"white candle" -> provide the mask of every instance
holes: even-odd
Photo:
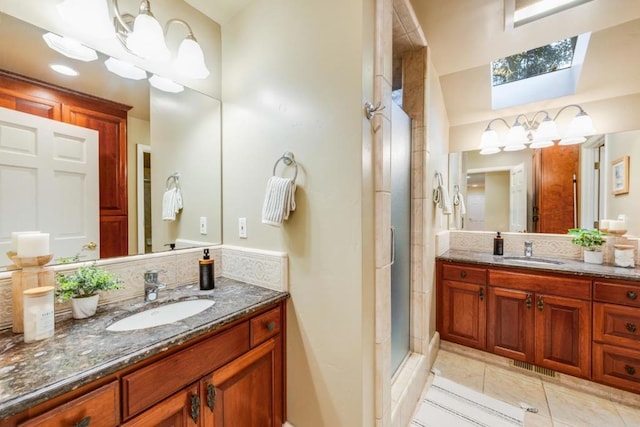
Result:
[[[624,221],[616,220],[610,220],[609,223],[609,230],[614,231],[624,230]]]
[[[12,232],[11,235],[11,251],[16,252],[17,252],[18,242],[18,236],[22,234],[36,234],[41,233],[38,231],[20,231],[16,232]]]
[[[603,230],[608,230],[610,226],[610,220],[606,219],[602,219],[600,222],[600,229]]]
[[[22,234],[18,235],[17,248],[17,256],[23,258],[35,257],[49,254],[49,233],[38,233],[36,234]]]

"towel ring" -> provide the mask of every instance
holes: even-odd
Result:
[[[170,188],[171,181],[173,180],[173,183],[176,188],[179,187],[179,182],[180,174],[176,172],[168,177],[166,181],[166,189],[169,190]]]
[[[296,160],[295,162],[294,154],[290,152],[285,152],[275,163],[273,169],[273,176],[276,176],[276,170],[277,166],[281,161],[287,166],[294,165],[295,169],[293,180],[295,183],[297,176],[298,170],[298,166]]]

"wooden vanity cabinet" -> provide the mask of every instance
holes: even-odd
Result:
[[[640,393],[640,284],[636,282],[610,281],[595,281],[594,286],[593,347],[593,379],[602,383],[634,392]]]
[[[486,349],[486,312],[487,308],[486,295],[486,269],[463,264],[456,264],[438,263],[437,274],[437,290],[439,303],[437,307],[437,327],[443,339],[482,350]]]
[[[113,375],[113,382],[93,390],[89,384],[88,393],[69,401],[63,395],[55,401],[63,403],[42,413],[29,410],[8,420],[0,420],[0,427],[26,426],[31,427],[82,426],[78,423],[91,416],[89,427],[112,427],[120,425],[128,427],[166,426],[181,427],[281,427],[285,419],[284,346],[285,314],[283,301],[255,315],[241,320],[210,336],[185,345],[165,356],[156,356],[153,360],[140,362]]]
[[[579,377],[589,378],[591,374],[590,328],[591,322],[591,280],[561,276],[536,274],[490,269],[488,273],[489,280],[488,337],[488,350],[494,353]]]

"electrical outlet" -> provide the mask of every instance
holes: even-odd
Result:
[[[247,238],[247,229],[246,218],[239,218],[238,222],[239,230],[239,237],[242,238]]]
[[[207,234],[207,217],[200,217],[200,234],[205,235]]]

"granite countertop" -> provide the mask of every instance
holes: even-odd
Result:
[[[586,275],[599,278],[629,280],[640,281],[640,269],[636,268],[624,268],[609,264],[591,264],[572,259],[568,259],[548,257],[538,257],[534,255],[532,258],[553,261],[559,263],[533,263],[517,260],[521,254],[507,254],[499,256],[481,252],[460,250],[450,250],[435,258],[439,260],[464,262],[485,265],[505,267],[514,267],[533,270],[578,275]]]
[[[100,378],[230,323],[246,315],[287,298],[289,293],[276,291],[226,278],[217,277],[215,290],[200,291],[197,284],[161,290],[159,301],[145,304],[142,297],[110,306],[100,307],[95,316],[84,320],[56,319],[55,334],[53,338],[27,344],[23,343],[23,335],[7,330],[0,333],[0,419],[7,417]],[[215,300],[214,305],[200,313],[177,322],[145,329],[123,332],[110,332],[105,329],[109,324],[131,313],[171,301],[197,298],[206,298]]]

